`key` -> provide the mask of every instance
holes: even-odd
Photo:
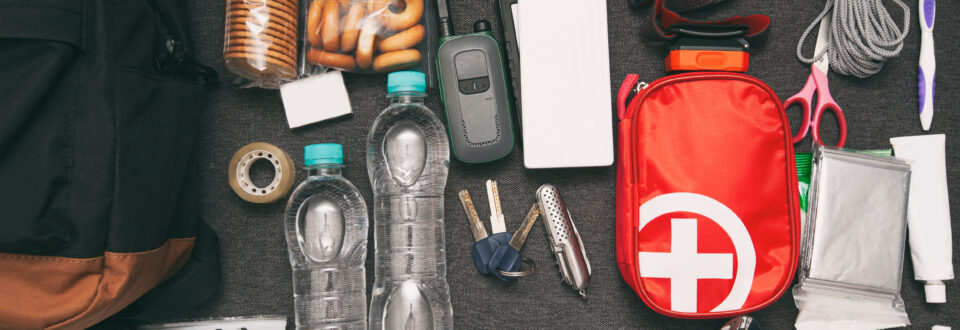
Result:
[[[491,229],[493,234],[506,232],[504,216],[502,212],[498,189],[496,181],[487,179],[486,184],[488,199],[490,210],[490,215]]]
[[[502,212],[498,189],[496,181],[492,180],[487,180],[486,185],[489,205],[490,209],[491,235],[491,239],[497,241],[501,245],[507,245],[512,238],[512,234],[506,231],[505,220]],[[492,268],[490,271],[494,271]]]
[[[472,255],[474,259],[476,268],[480,274],[487,274],[490,272],[488,267],[491,257],[500,245],[498,241],[491,239],[487,235],[487,233],[475,209],[468,191],[465,189],[458,192],[460,199],[470,225],[471,230],[475,241],[472,250]]]
[[[540,212],[539,208],[535,202],[524,219],[520,227],[512,237],[508,244],[499,246],[492,255],[489,266],[490,271],[500,279],[506,282],[512,281],[516,277],[506,276],[500,273],[500,270],[508,272],[515,272],[519,271],[522,261],[520,252],[528,234],[539,216]]]

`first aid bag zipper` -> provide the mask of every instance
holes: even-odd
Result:
[[[642,90],[647,88],[649,84],[645,82],[639,81],[639,74],[628,74],[625,78],[618,91],[617,100],[618,118],[623,121],[624,117],[626,99],[628,98],[632,91],[639,94]]]
[[[618,92],[617,99],[618,119],[623,120],[633,117],[638,108],[635,105],[642,101],[646,94],[653,90],[653,87],[659,87],[671,83],[681,81],[704,79],[730,79],[746,81],[756,84],[762,88],[774,98],[777,98],[772,89],[757,78],[744,74],[728,72],[690,72],[673,75],[658,79],[648,84],[649,83],[639,81],[639,75],[635,74],[628,74],[624,79]],[[628,114],[627,99],[632,91],[636,91],[636,95],[631,99],[629,105],[631,110]]]
[[[622,121],[633,118],[639,110],[640,105],[646,96],[655,89],[675,82],[705,79],[728,79],[746,81],[754,84],[760,87],[770,95],[772,99],[779,100],[774,91],[759,79],[745,74],[729,72],[689,72],[669,76],[658,79],[649,84],[639,81],[639,75],[635,74],[627,74],[618,91],[617,99],[618,119]],[[780,105],[779,110],[784,122],[788,122],[782,105]],[[628,107],[627,100],[633,89],[638,91],[630,101]],[[631,176],[633,184],[638,179],[635,167]],[[632,135],[636,135],[636,130],[638,125],[631,125]],[[787,130],[789,133],[789,126]]]

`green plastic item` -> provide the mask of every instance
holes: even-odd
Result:
[[[797,170],[800,201],[801,208],[805,213],[807,209],[808,194],[810,182],[812,157],[812,153],[796,153],[795,158]]]

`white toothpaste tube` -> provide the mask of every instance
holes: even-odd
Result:
[[[945,155],[945,134],[914,136],[890,138],[896,157],[911,161],[912,172],[908,208],[908,230],[909,242],[916,280],[924,282],[925,295],[927,303],[946,303],[946,295],[944,281],[954,279],[952,260],[951,224],[948,195]]]

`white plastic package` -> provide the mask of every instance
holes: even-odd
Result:
[[[906,215],[911,171],[909,164],[896,158],[875,156],[820,147],[814,153],[809,205],[802,241],[799,282],[793,289],[795,302],[800,312],[795,325],[799,329],[871,329],[905,326],[910,324],[902,300],[899,296],[906,235]]]

